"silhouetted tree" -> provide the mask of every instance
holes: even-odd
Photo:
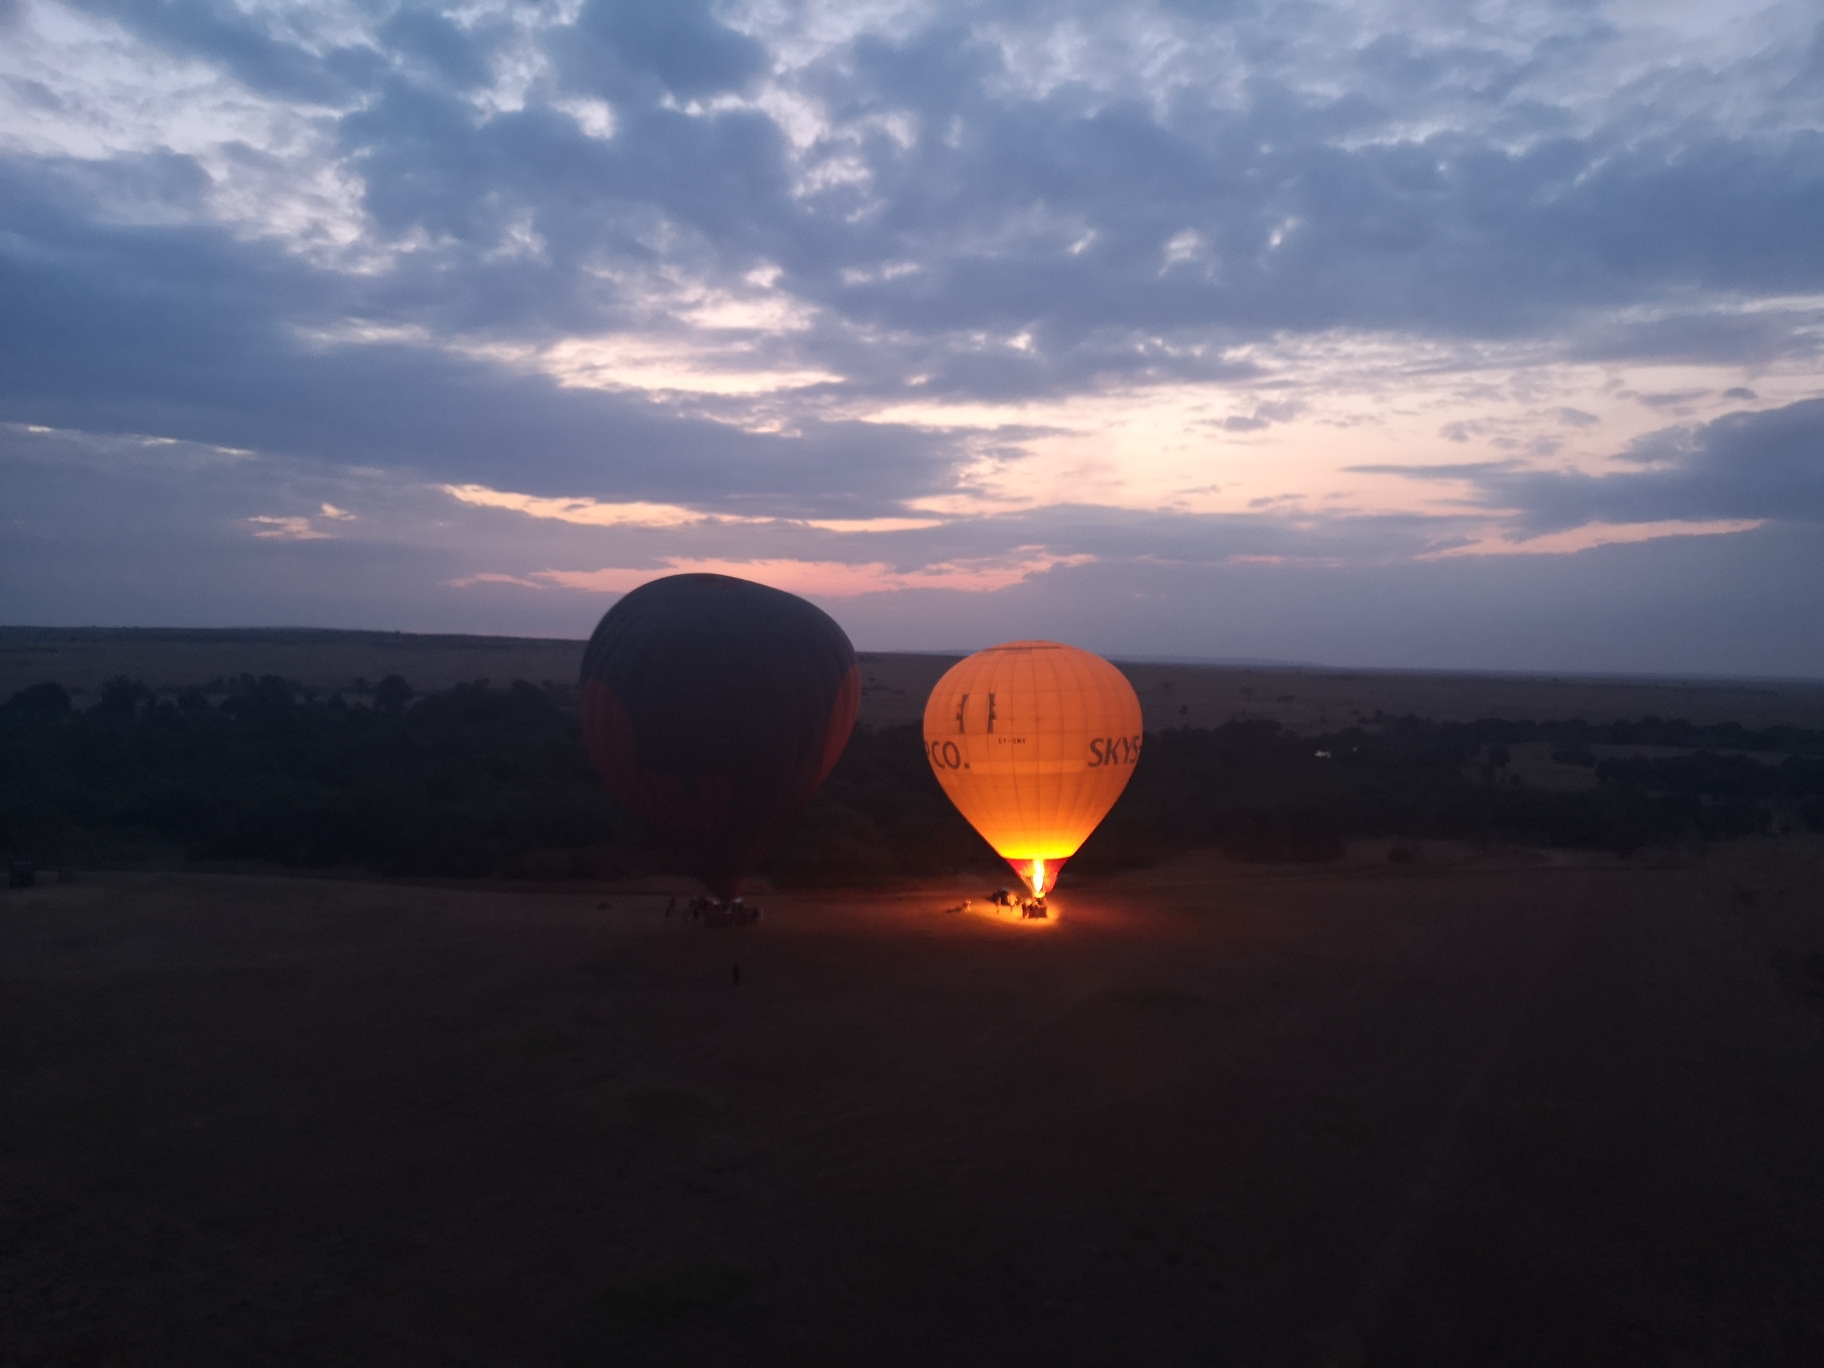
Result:
[[[59,683],[47,682],[34,685],[18,692],[5,704],[0,706],[0,712],[26,726],[36,726],[58,721],[68,716],[71,710],[70,695]]]
[[[101,687],[99,699],[94,710],[100,716],[118,718],[130,718],[136,713],[142,701],[152,698],[152,689],[142,681],[129,678],[123,674],[115,676],[105,681]]]
[[[384,678],[373,689],[374,705],[383,712],[393,715],[401,714],[414,696],[414,691],[404,678],[396,674]]]

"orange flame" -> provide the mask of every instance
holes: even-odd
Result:
[[[1031,863],[1031,869],[1028,875],[1028,881],[1035,897],[1043,897],[1046,891],[1047,870],[1045,860],[1041,858],[1034,858]]]

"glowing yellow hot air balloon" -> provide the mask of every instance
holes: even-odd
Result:
[[[928,758],[948,797],[1039,897],[1055,884],[1058,868],[1074,854],[1120,796],[1134,770],[1142,746],[1142,710],[1132,687],[1116,667],[1089,652],[1045,640],[1008,642],[968,657],[942,676],[926,706],[923,728]]]

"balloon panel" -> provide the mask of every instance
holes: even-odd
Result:
[[[1141,749],[1143,725],[1139,702],[1128,680],[1109,662],[1078,648],[1047,641],[1015,641],[988,649],[957,664],[939,681],[927,704],[923,726],[927,755],[940,782],[956,806],[1002,856],[1018,863],[1035,859],[1060,860],[1074,853],[1116,801],[1132,774]]]
[[[725,575],[678,575],[649,582],[625,596],[604,616],[588,646],[581,675],[584,739],[606,786],[629,810],[675,839],[695,874],[719,896],[731,896],[764,854],[764,847],[833,769],[852,730],[859,703],[860,681],[851,645],[839,625],[808,601],[769,587]]]

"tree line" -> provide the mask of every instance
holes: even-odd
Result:
[[[394,675],[351,700],[320,695],[279,677],[219,681],[222,694],[163,696],[124,676],[107,682],[94,706],[78,710],[58,684],[37,684],[0,705],[0,852],[49,864],[236,862],[422,877],[611,878],[676,871],[668,850],[614,803],[591,768],[569,700],[550,687],[478,681],[422,696]],[[1215,848],[1243,861],[1323,861],[1359,837],[1474,839],[1631,852],[1645,845],[1824,826],[1824,732],[1665,720],[1446,723],[1382,717],[1317,737],[1296,735],[1267,720],[1170,729],[1146,737],[1144,758],[1122,800],[1072,864],[1079,874],[1149,864],[1189,849]],[[917,726],[859,728],[828,782],[776,844],[765,872],[779,884],[868,884],[970,868],[999,878],[1000,862],[950,805],[931,772]],[[1550,744],[1554,761],[1589,769],[1594,783],[1575,791],[1526,785],[1512,772],[1512,747]],[[1679,755],[1596,757],[1597,746],[1677,747]]]

